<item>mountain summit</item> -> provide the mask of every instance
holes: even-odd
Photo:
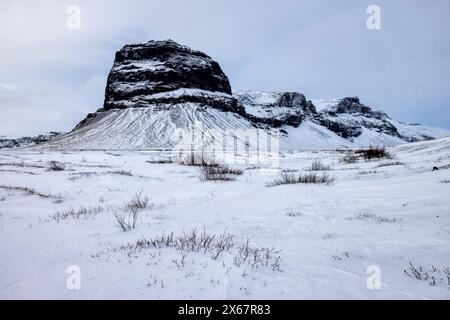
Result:
[[[181,89],[196,89],[209,92],[217,92],[231,95],[231,87],[228,79],[217,62],[207,55],[199,51],[194,51],[171,40],[164,41],[152,41],[142,44],[126,45],[116,53],[114,63],[108,77],[105,95],[104,110],[119,108],[142,107],[168,102],[173,102],[173,96],[163,94]],[[176,98],[180,100],[189,100],[193,95],[186,91],[178,94]]]
[[[405,124],[392,120],[383,112],[373,110],[359,101],[358,97],[348,97],[341,99],[307,99],[303,94],[296,92],[264,92],[244,90],[232,90],[228,79],[217,62],[203,52],[193,50],[169,39],[125,46],[117,52],[106,85],[104,106],[96,112],[90,114],[71,131],[43,145],[47,147],[71,149],[171,149],[198,131],[213,133],[205,140],[195,142],[220,148],[226,131],[260,129],[270,131],[276,128],[281,134],[281,149],[329,149],[362,147],[370,145],[395,145],[409,142],[432,139],[450,135],[448,130],[431,128],[421,125]],[[237,134],[236,139],[245,139]]]

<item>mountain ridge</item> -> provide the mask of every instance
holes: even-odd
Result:
[[[117,53],[106,84],[104,106],[90,114],[71,131],[42,144],[42,148],[69,149],[172,149],[199,130],[214,131],[206,144],[219,149],[222,138],[231,130],[261,130],[269,132],[279,130],[282,149],[326,149],[364,147],[371,145],[391,146],[405,143],[439,138],[450,134],[449,130],[432,128],[427,126],[403,124],[392,119],[383,111],[376,111],[360,102],[358,97],[345,97],[341,99],[309,100],[301,92],[268,92],[245,90],[233,90],[228,79],[218,63],[205,53],[187,47],[170,40],[163,40],[123,46]],[[196,141],[203,148],[204,141]],[[238,136],[239,141],[246,138]],[[202,123],[201,129],[196,123]]]

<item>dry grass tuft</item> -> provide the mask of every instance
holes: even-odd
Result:
[[[243,175],[244,171],[240,169],[229,168],[228,166],[224,166],[215,164],[211,165],[202,166],[201,171],[201,177],[200,177],[202,181],[234,181],[238,175]]]
[[[314,173],[301,174],[297,175],[288,173],[281,172],[281,178],[274,181],[266,185],[269,187],[284,185],[291,184],[297,184],[301,183],[306,184],[324,184],[329,185],[335,181],[335,177],[330,176],[328,173],[324,173],[321,175]]]

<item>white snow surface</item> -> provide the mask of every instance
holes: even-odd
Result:
[[[325,98],[323,99],[311,99],[311,101],[315,106],[317,111],[320,112],[331,110],[339,104],[340,100],[341,99],[333,98]]]
[[[182,88],[175,90],[151,95],[137,96],[128,101],[119,101],[124,105],[134,105],[138,103],[144,106],[139,108],[115,109],[105,112],[100,112],[94,119],[90,119],[87,124],[35,148],[43,150],[49,149],[68,150],[139,150],[172,149],[186,139],[199,131],[214,137],[213,141],[199,142],[196,137],[196,144],[206,144],[203,148],[222,148],[223,136],[235,129],[237,140],[245,141],[243,134],[256,135],[257,128],[247,119],[233,112],[224,112],[212,107],[205,107],[195,103],[180,103],[176,104],[166,103],[155,104],[155,100],[163,98],[175,99],[184,96],[196,96],[214,100],[223,100],[232,99],[231,95],[197,89]],[[349,126],[360,124],[363,128],[361,136],[345,139],[306,116],[298,128],[286,125],[279,128],[281,136],[280,145],[281,150],[326,150],[342,148],[353,148],[373,146],[395,146],[409,141],[372,129],[384,123],[380,120],[359,113],[330,115],[325,112],[338,105],[339,99],[320,99],[315,101],[318,110],[333,121]],[[243,104],[247,113],[260,118],[269,119],[284,119],[289,115],[297,115],[299,109],[286,107],[274,107],[273,105],[282,94],[281,92],[265,92],[245,90],[233,90],[233,96],[238,98]],[[438,138],[450,136],[450,130],[415,124],[405,124],[386,118],[385,120],[393,124],[401,135],[418,140]]]
[[[86,126],[80,128],[38,147],[45,149],[51,148],[74,149],[110,149],[114,150],[159,149],[171,149],[188,139],[192,136],[193,132],[197,133],[195,140],[200,139],[199,133],[206,131],[211,135],[216,136],[216,143],[220,143],[222,134],[227,129],[248,129],[252,128],[246,119],[232,112],[224,112],[211,108],[206,109],[193,103],[153,106],[150,108],[130,108],[122,110],[113,110],[103,113]],[[202,123],[202,129],[196,126]]]
[[[450,180],[450,138],[390,147],[394,159],[346,164],[340,161],[345,153],[334,151],[287,152],[281,155],[280,169],[307,174],[313,160],[318,159],[332,168],[327,172],[337,180],[331,185],[301,184],[267,187],[267,183],[279,177],[279,170],[261,170],[251,164],[229,165],[244,170],[244,174],[229,182],[201,181],[199,167],[149,161],[168,158],[166,153],[155,151],[80,151],[0,150],[0,299],[301,299],[450,299],[450,289],[443,271],[450,263],[450,183],[443,183]],[[233,262],[236,248],[214,259],[202,253],[187,252],[183,266],[177,266],[183,257],[175,248],[146,249],[131,251],[119,248],[142,238],[155,238],[163,234],[190,232],[192,228],[218,235],[227,230],[239,244],[249,239],[251,246],[276,248],[281,259],[279,271],[267,266],[252,268],[246,264],[237,267]],[[124,233],[117,226],[113,214],[132,198],[133,194],[140,191],[149,197],[152,205],[141,212],[135,229]],[[436,285],[405,275],[410,263],[431,272],[436,278]],[[101,212],[58,220],[50,218],[54,214],[100,206]],[[70,276],[66,269],[72,265],[79,266],[81,271],[81,289],[68,289],[66,284]],[[380,269],[381,288],[368,289],[370,265]],[[64,171],[48,171],[48,162],[52,160],[63,162],[66,167]],[[113,116],[139,118],[136,109]],[[315,129],[313,124],[306,124],[305,132]],[[33,194],[17,187],[34,188]],[[130,171],[119,175],[118,170]]]
[[[103,112],[85,126],[63,135],[47,143],[34,147],[43,150],[49,149],[90,150],[94,149],[109,150],[138,150],[171,149],[196,131],[198,136],[199,130],[215,136],[215,146],[220,149],[222,138],[227,131],[240,130],[249,134],[257,134],[257,129],[246,119],[241,116],[231,112],[223,112],[217,109],[201,107],[193,103],[153,106],[146,108],[133,108]],[[306,118],[299,127],[285,126],[280,128],[288,134],[281,134],[280,146],[281,150],[326,150],[340,148],[352,148],[372,146],[392,146],[405,143],[406,141],[396,137],[370,130],[364,129],[362,134],[351,141],[343,138],[324,127]],[[400,128],[412,136],[420,137],[424,134],[431,137],[440,137],[450,135],[449,131],[445,129],[439,129],[418,125],[410,125],[398,124]],[[202,128],[194,129],[198,123],[202,123]],[[341,121],[357,121],[350,118]],[[238,139],[245,140],[238,133]]]

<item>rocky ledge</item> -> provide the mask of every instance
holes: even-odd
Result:
[[[114,63],[107,80],[103,110],[122,109],[132,107],[144,107],[156,104],[180,102],[193,102],[207,105],[211,104],[221,109],[236,109],[236,101],[231,95],[231,87],[228,79],[217,62],[203,52],[193,50],[170,40],[152,41],[141,44],[126,45],[116,53]],[[202,94],[202,92],[223,93],[220,95]],[[166,94],[177,90],[179,95]],[[197,89],[197,91],[193,90],[180,91],[180,89]]]

